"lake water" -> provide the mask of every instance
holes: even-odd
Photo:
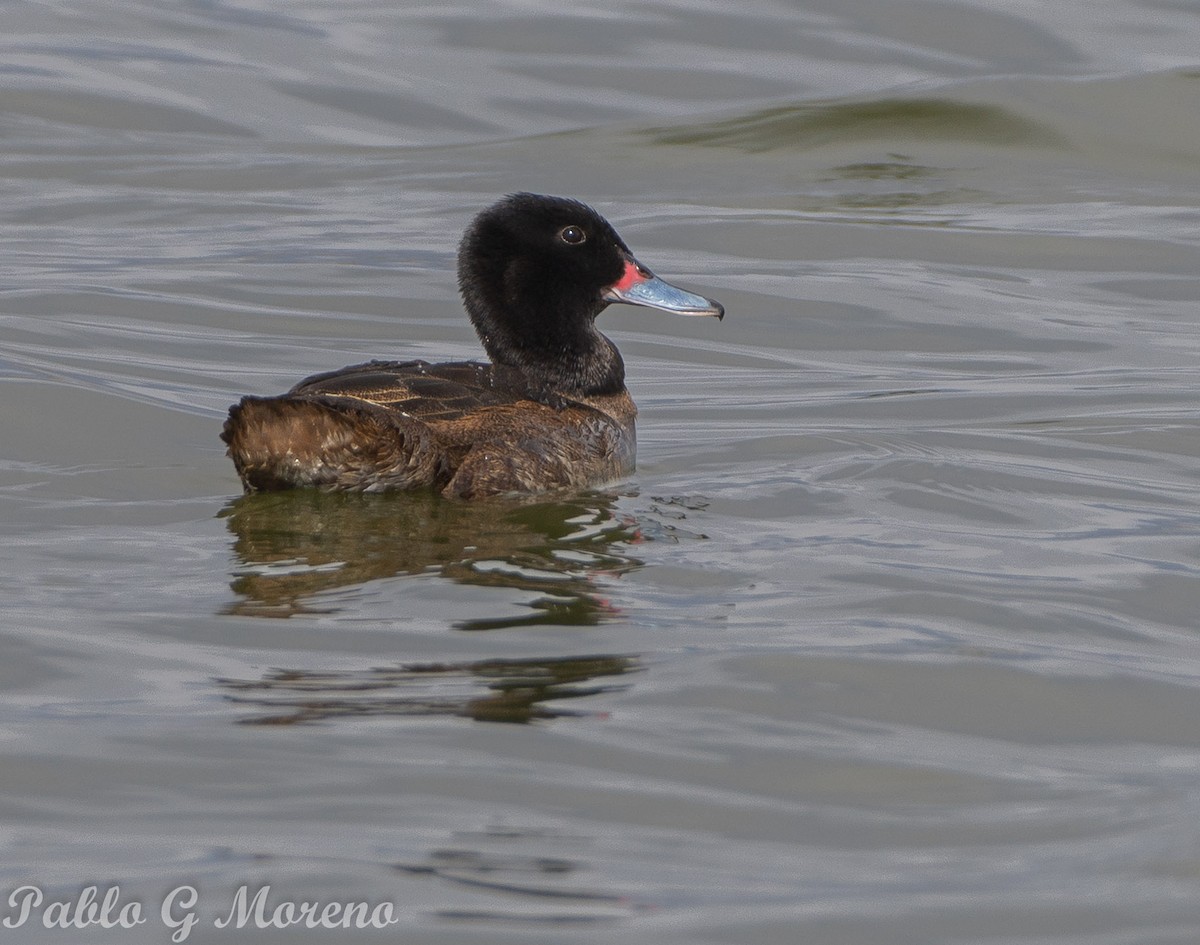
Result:
[[[0,396],[0,910],[3,942],[168,942],[190,886],[196,899],[190,942],[589,943],[1159,945],[1200,942],[1200,5],[1184,0],[621,1],[587,10],[541,1],[410,5],[348,0],[96,0],[7,3],[0,74]],[[297,494],[244,497],[217,435],[227,406],[243,394],[280,392],[304,375],[374,358],[466,359],[480,352],[455,294],[454,247],[475,211],[516,189],[568,195],[594,203],[659,274],[727,305],[724,323],[614,306],[601,324],[622,349],[640,412],[637,474],[594,493],[520,504]],[[386,905],[396,921],[384,930],[279,928],[271,909],[302,901]],[[135,930],[53,926],[90,884],[143,911]],[[219,929],[216,920],[268,885],[267,928]],[[15,891],[28,884],[44,899],[22,924]]]

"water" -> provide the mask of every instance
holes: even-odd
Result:
[[[1096,943],[1194,943],[1200,936],[1199,379],[1200,8],[1188,3],[843,2],[625,3],[572,13],[555,4],[169,3],[10,3],[0,73],[3,277],[0,299],[0,601],[0,847],[0,913],[23,883],[72,902],[90,884],[144,909],[136,930],[44,928],[36,914],[5,942],[168,942],[159,907],[181,885],[198,890],[190,941],[328,941],[321,929],[216,929],[242,885],[281,901],[390,904],[397,924],[339,933],[361,942]],[[625,308],[604,314],[641,409],[637,474],[598,492],[531,503],[463,506],[423,497],[242,496],[216,433],[229,402],[369,357],[471,358],[479,351],[454,294],[454,245],[475,210],[520,188],[592,201],[656,272],[727,305],[723,324]]]

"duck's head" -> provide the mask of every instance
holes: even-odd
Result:
[[[612,226],[589,206],[564,198],[522,193],[507,197],[478,215],[466,232],[459,248],[458,274],[465,307],[493,363],[518,369],[533,386],[578,395],[613,393],[624,387],[624,367],[614,345],[594,328],[595,317],[611,302],[622,302],[687,315],[724,316],[721,304],[667,284],[638,262]]]

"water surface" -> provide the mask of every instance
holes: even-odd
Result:
[[[22,928],[13,941],[166,942],[157,909],[170,888],[195,885],[201,919],[188,941],[327,941],[328,932],[214,929],[238,886],[271,884],[274,900],[393,902],[398,925],[341,933],[354,941],[452,942],[1193,943],[1200,934],[1199,394],[1200,12],[1181,2],[1002,4],[991,2],[624,3],[575,13],[552,4],[101,3],[16,3],[6,10],[0,85],[3,281],[0,291],[0,601],[0,846],[0,907],[25,882],[65,899],[92,883],[143,903],[150,921],[135,931]],[[600,208],[648,266],[727,305],[723,324],[614,306],[601,321],[623,352],[640,414],[637,474],[589,494],[470,507],[423,496],[243,496],[217,436],[226,406],[243,394],[281,391],[304,375],[375,357],[465,359],[480,353],[455,294],[454,247],[474,211],[519,189],[575,195]]]

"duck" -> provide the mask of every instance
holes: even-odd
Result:
[[[479,213],[464,233],[457,254],[458,285],[463,305],[489,361],[443,362],[376,360],[309,377],[279,396],[246,396],[230,408],[221,436],[246,492],[308,488],[369,493],[430,488],[448,498],[471,499],[592,487],[627,476],[635,467],[637,409],[625,385],[625,366],[616,345],[596,328],[596,318],[613,302],[689,316],[724,317],[722,304],[667,283],[638,261],[610,223],[590,206],[570,198],[516,192]]]

